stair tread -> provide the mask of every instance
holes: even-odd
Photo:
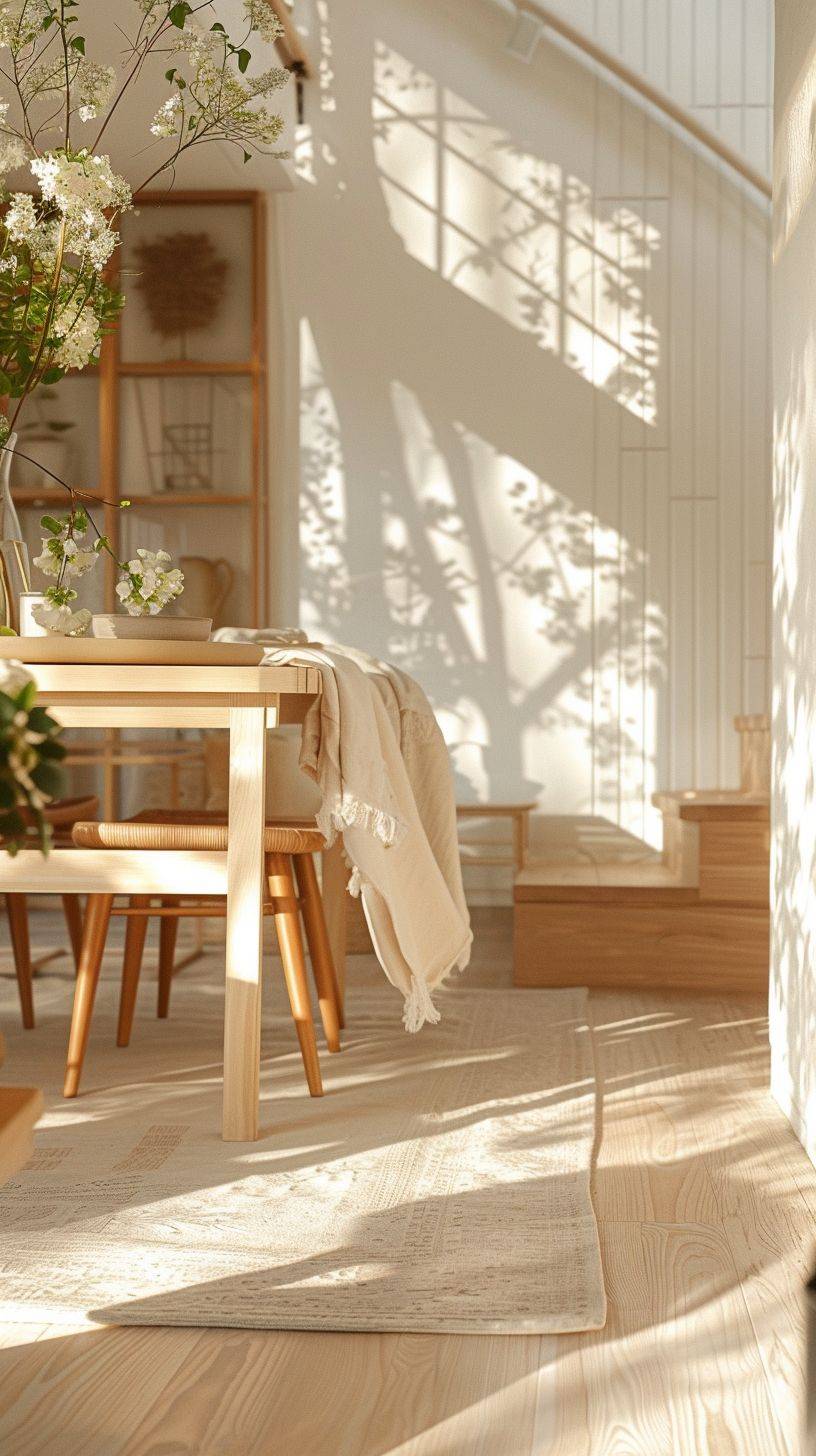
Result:
[[[515,879],[515,900],[573,900],[577,898],[594,901],[611,900],[619,901],[648,899],[658,901],[692,901],[698,898],[697,887],[670,870],[657,853],[647,849],[641,858],[626,858],[607,862],[591,859],[564,861],[529,861]]]
[[[744,793],[738,790],[705,790],[687,789],[683,790],[657,791],[651,801],[661,812],[691,821],[720,820],[767,821],[771,815],[768,795]]]

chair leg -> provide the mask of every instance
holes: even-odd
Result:
[[[293,857],[311,963],[318,994],[320,1012],[329,1052],[338,1052],[340,1048],[340,999],[320,892],[312,854],[302,854]]]
[[[158,975],[157,1017],[167,1018],[169,1011],[169,1004],[174,965],[175,952],[179,921],[179,916],[163,916],[160,920]],[[179,897],[164,897],[161,902],[163,907],[170,907],[179,904]]]
[[[136,1002],[145,941],[149,918],[147,912],[151,902],[149,896],[132,896],[129,901],[130,909],[144,909],[146,914],[127,916],[117,1032],[117,1046],[124,1047],[129,1045]]]
[[[312,1096],[321,1096],[323,1091],[315,1032],[308,989],[305,957],[291,861],[290,857],[284,854],[269,854],[266,860],[266,873],[291,1010],[298,1037],[309,1090]]]
[[[73,1097],[77,1095],[88,1041],[94,1001],[105,945],[113,898],[112,894],[93,894],[88,897],[82,948],[76,982],[64,1084],[64,1097]]]
[[[21,1006],[22,1020],[25,1029],[33,1029],[35,1024],[33,1002],[33,975],[32,971],[27,907],[27,898],[23,893],[5,894],[5,901],[9,922],[10,935]]]
[[[78,971],[83,935],[83,916],[80,897],[74,894],[65,894],[61,896],[64,915],[70,939],[75,966]]]

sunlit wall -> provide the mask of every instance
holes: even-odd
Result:
[[[761,207],[579,63],[547,43],[528,67],[506,54],[507,20],[484,0],[315,0],[309,41],[321,72],[298,139],[299,189],[290,202],[291,298],[300,361],[301,617],[316,636],[366,645],[412,671],[429,690],[449,741],[462,799],[536,798],[548,813],[601,813],[654,840],[659,834],[650,794],[660,785],[733,783],[737,770],[733,714],[767,707],[766,615],[769,472],[766,352],[767,226]]]

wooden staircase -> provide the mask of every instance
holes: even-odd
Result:
[[[766,716],[750,716],[734,720],[741,739],[741,784],[736,790],[658,792],[653,799],[664,818],[664,848],[661,854],[607,820],[589,816],[545,819],[542,851],[516,876],[514,898],[514,979],[517,986],[576,985],[635,987],[665,986],[693,990],[755,990],[767,987],[769,948],[769,805],[770,731]]]

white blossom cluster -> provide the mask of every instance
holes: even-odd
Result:
[[[12,195],[4,220],[7,232],[12,241],[17,243],[29,240],[36,229],[38,220],[33,198],[28,193],[18,193]]]
[[[290,73],[282,68],[273,68],[246,82],[240,82],[232,74],[224,72],[205,58],[198,67],[191,89],[196,105],[194,114],[196,130],[241,143],[252,143],[263,146],[275,145],[283,129],[283,120],[280,115],[254,103],[287,85]],[[154,136],[163,137],[177,135],[184,125],[185,111],[180,96],[176,93],[165,101],[156,113],[150,128]]]
[[[51,12],[50,0],[0,0],[0,46],[7,46],[14,52],[18,51],[35,39],[40,33]]]
[[[289,71],[279,67],[270,68],[254,77],[240,80],[226,67],[223,35],[219,32],[203,28],[194,17],[188,17],[177,41],[177,49],[184,54],[190,78],[183,86],[189,88],[192,103],[186,109],[178,90],[160,106],[151,123],[152,135],[163,138],[180,135],[187,125],[193,137],[207,135],[246,144],[269,146],[277,141],[283,128],[282,118],[256,103],[285,86],[291,77]],[[281,33],[280,23],[266,0],[246,0],[245,11],[249,25],[265,38],[273,42]]]
[[[39,183],[43,198],[56,206],[62,215],[72,220],[82,217],[89,209],[100,211],[107,208],[121,210],[131,205],[130,189],[124,179],[113,172],[108,155],[94,155],[85,150],[75,153],[57,150],[32,159],[29,167]]]
[[[77,537],[81,538],[85,534],[84,530],[76,529],[69,536],[69,528],[66,522],[59,534],[54,533],[47,538],[42,538],[42,552],[32,563],[46,576],[69,578],[77,578],[82,576],[93,567],[97,559],[97,551],[82,549],[77,543]]]
[[[30,170],[39,183],[43,200],[57,215],[44,215],[29,193],[11,193],[4,221],[11,242],[25,243],[33,257],[46,266],[56,257],[60,232],[64,228],[64,250],[76,255],[99,273],[104,267],[117,244],[117,234],[106,213],[119,213],[131,203],[130,189],[123,179],[113,172],[107,156],[94,156],[85,151],[70,154],[63,151],[51,151],[30,160]],[[74,322],[81,322],[78,311]]]
[[[15,170],[25,162],[26,158],[25,147],[19,138],[11,136],[0,138],[0,181],[9,172]]]
[[[116,594],[130,616],[156,615],[183,591],[183,574],[178,568],[166,569],[166,564],[171,561],[170,554],[163,550],[155,552],[139,547],[135,557],[126,564],[125,573],[116,587]]]
[[[37,624],[53,635],[72,636],[81,636],[85,634],[91,621],[92,614],[88,609],[82,608],[75,612],[67,602],[55,603],[47,600],[32,607],[32,616]]]
[[[264,40],[271,44],[278,40],[283,35],[283,26],[268,0],[245,0],[244,11],[248,25]]]
[[[180,94],[174,93],[161,104],[150,126],[151,133],[158,138],[166,138],[176,135],[182,123],[183,106]]]
[[[83,369],[96,354],[101,341],[100,325],[92,306],[86,303],[80,307],[70,304],[57,316],[52,330],[62,341],[55,354],[55,363],[67,369]]]
[[[83,122],[95,119],[109,104],[116,80],[116,73],[113,67],[82,58],[79,63],[75,83],[77,95],[79,117]]]

